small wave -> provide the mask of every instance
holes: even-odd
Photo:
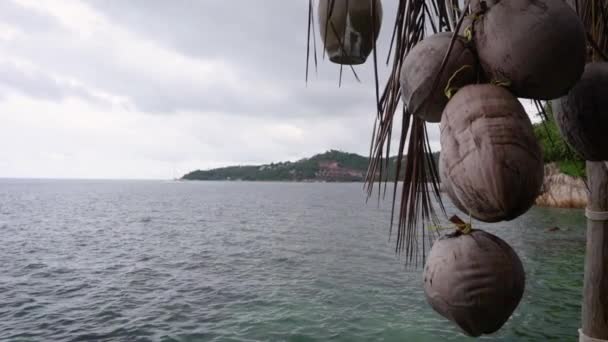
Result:
[[[31,263],[24,267],[25,270],[35,270],[42,269],[47,267],[49,266],[43,263]]]
[[[91,287],[90,285],[86,283],[76,285],[63,287],[59,289],[54,293],[57,295],[62,296],[66,295],[86,289],[87,289]]]

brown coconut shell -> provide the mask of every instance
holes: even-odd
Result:
[[[441,189],[447,194],[453,205],[461,211],[466,213],[468,211],[464,205],[460,202],[455,194],[451,184],[450,179],[447,175],[446,170],[446,166],[442,163],[440,158],[439,164],[439,168],[441,183]]]
[[[586,43],[584,26],[572,8],[564,0],[499,0],[494,4],[490,3],[489,9],[475,21],[475,30],[474,41],[482,67],[490,79],[508,85],[512,92],[518,97],[548,100],[564,96],[580,77],[584,68],[586,56]]]
[[[493,333],[500,329],[513,313],[522,298],[525,286],[525,274],[522,263],[513,249],[503,240],[482,230],[474,230],[468,234],[456,233],[439,238],[434,244],[429,254],[424,271],[424,290],[427,301],[436,312],[456,324],[468,335],[475,336]]]
[[[533,204],[540,191],[543,182],[544,168],[541,150],[534,134],[532,125],[521,103],[507,90],[502,87],[488,84],[466,86],[459,90],[449,102],[444,111],[441,123],[441,147],[440,164],[442,181],[452,187],[447,193],[455,204],[460,204],[460,209],[479,220],[487,222],[495,222],[514,219],[527,211]]]
[[[380,0],[320,0],[318,7],[320,33],[330,60],[336,64],[352,65],[363,64],[371,52],[374,46],[374,39],[377,39],[380,30],[382,19],[382,6]],[[372,21],[372,13],[374,16]]]
[[[448,101],[445,91],[446,86],[458,88],[468,84],[476,83],[478,64],[474,53],[462,38],[457,38],[448,60],[434,88],[436,77],[440,70],[445,55],[448,50],[453,33],[449,32],[443,32],[428,37],[420,42],[407,54],[402,66],[400,78],[403,100],[411,113],[429,122],[439,122],[444,108]]]
[[[554,117],[562,135],[569,144],[587,160],[594,161],[601,161],[608,160],[608,62],[603,62],[587,64],[583,75],[579,81],[570,91],[567,95],[557,100],[552,101]]]
[[[470,4],[471,12],[475,14],[486,9],[495,4],[501,0],[471,0]]]

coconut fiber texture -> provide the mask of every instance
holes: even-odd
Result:
[[[382,19],[382,6],[380,0],[320,0],[318,6],[320,33],[330,60],[334,63],[348,65],[355,65],[364,63],[374,47],[374,39],[378,37]],[[374,7],[372,11],[372,2]]]
[[[608,62],[599,62],[587,64],[583,75],[579,82],[574,86],[566,96],[552,102],[555,119],[562,135],[569,144],[587,160],[594,161],[608,160]]]
[[[509,86],[513,93],[518,97],[546,100],[554,99],[565,95],[581,76],[585,64],[586,54],[585,31],[582,23],[571,7],[564,0],[499,0],[494,4],[489,4],[489,9],[475,20],[474,29],[474,41],[482,67],[490,79]]]
[[[532,125],[522,105],[508,90],[494,85],[484,84],[466,86],[459,90],[449,102],[444,111],[441,123],[441,148],[440,163],[442,182],[446,187],[450,187],[447,193],[459,209],[479,220],[487,222],[495,222],[514,219],[527,211],[533,204],[540,191],[543,182],[544,168],[540,147],[535,137]]]
[[[459,232],[442,237],[435,242],[428,257],[424,272],[424,287],[426,298],[435,311],[456,324],[468,335],[475,336],[494,333],[502,327],[518,305],[523,295],[525,284],[525,274],[521,261],[514,251],[506,242],[491,234],[480,230],[474,230],[469,234],[464,235]]]
[[[444,57],[448,50],[453,33],[443,32],[426,38],[417,44],[407,55],[402,66],[400,78],[403,100],[411,113],[429,122],[440,122],[442,113],[448,101],[445,91],[446,87],[460,88],[465,85],[476,83],[478,64],[474,53],[463,38],[457,38],[444,69],[439,77],[438,76]]]

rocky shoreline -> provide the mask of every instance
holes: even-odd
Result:
[[[586,185],[583,179],[566,175],[560,172],[559,169],[555,163],[545,164],[545,172],[543,184],[540,194],[535,201],[535,205],[543,207],[564,208],[571,208],[580,209],[585,208],[587,204],[588,192]],[[444,192],[445,190],[441,185],[440,191]]]
[[[570,176],[561,173],[555,163],[545,165],[545,175],[541,193],[536,201],[536,205],[545,207],[568,208],[585,208],[587,204],[588,191],[585,183],[583,179]]]

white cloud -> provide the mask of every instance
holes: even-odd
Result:
[[[83,37],[91,37],[94,31],[105,24],[105,20],[97,13],[81,2],[70,0],[54,0],[48,1],[26,0],[14,0],[15,3],[28,9],[31,9],[48,14],[56,18],[67,28]]]
[[[269,122],[262,118],[227,116],[220,113],[204,113],[184,112],[170,116],[151,115],[117,106],[100,107],[78,98],[68,98],[59,102],[48,100],[35,99],[16,93],[9,93],[0,104],[0,144],[5,147],[0,152],[0,177],[12,177],[157,178],[165,179],[199,168],[207,168],[235,164],[264,163],[277,160],[298,159],[330,148],[355,149],[359,146],[367,144],[367,128],[353,135],[365,115],[348,118],[333,118],[321,121],[296,119],[278,123]]]
[[[263,163],[303,158],[332,148],[364,154],[368,152],[374,109],[373,71],[370,64],[356,69],[365,84],[356,84],[346,69],[342,89],[337,87],[338,68],[325,60],[306,88],[304,81],[304,72],[306,1],[268,0],[263,7],[248,0],[241,0],[241,6],[254,6],[255,10],[235,13],[232,5],[222,1],[145,1],[7,0],[0,3],[0,145],[0,177],[170,178],[195,169],[237,164]],[[438,125],[429,125],[432,149],[439,150]],[[381,56],[388,48],[391,29],[383,29],[380,46]],[[398,146],[394,133],[392,149],[395,153]]]

